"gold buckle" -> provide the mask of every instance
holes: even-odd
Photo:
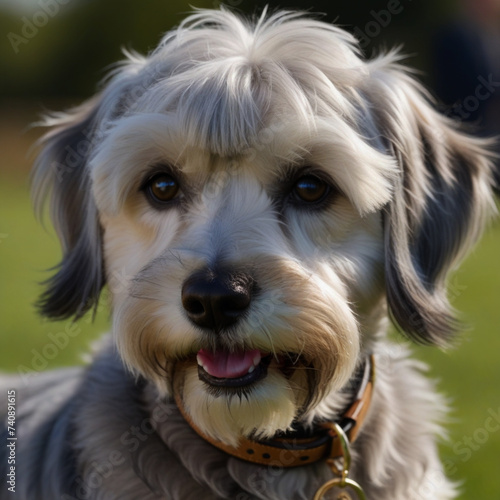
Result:
[[[349,492],[354,492],[359,500],[366,500],[366,496],[361,486],[356,482],[348,478],[351,462],[351,456],[349,446],[349,441],[343,429],[337,423],[328,423],[327,426],[332,437],[336,435],[339,440],[342,453],[339,465],[338,466],[334,458],[327,459],[327,463],[332,470],[333,474],[341,477],[328,481],[319,488],[314,496],[313,500],[322,500],[326,492],[334,488],[342,490],[335,499],[338,500],[352,500]]]

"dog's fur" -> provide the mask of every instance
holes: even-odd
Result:
[[[455,486],[444,476],[435,447],[444,404],[406,349],[385,339],[389,315],[408,337],[421,343],[446,346],[458,328],[445,291],[446,278],[478,238],[492,208],[490,156],[486,142],[465,135],[433,109],[429,97],[391,53],[366,61],[361,57],[355,39],[342,30],[294,13],[276,13],[250,23],[225,10],[196,12],[167,36],[148,58],[132,55],[112,73],[101,93],[75,111],[53,117],[32,179],[38,209],[49,194],[53,218],[65,254],[41,301],[41,312],[52,318],[79,317],[96,304],[103,286],[108,282],[112,305],[113,337],[105,339],[90,366],[41,374],[26,386],[4,377],[2,386],[18,388],[17,499],[68,499],[309,499],[331,473],[324,462],[293,469],[253,465],[228,456],[197,436],[184,420],[170,397],[177,390],[195,424],[212,437],[234,445],[241,435],[267,438],[299,421],[306,427],[321,419],[335,420],[351,399],[352,378],[368,353],[376,355],[377,377],[372,407],[353,448],[353,475],[371,500],[443,500],[455,497]],[[184,282],[203,269],[246,275],[254,284],[250,305],[234,325],[216,331],[199,327],[187,317],[181,298]],[[215,391],[199,378],[195,356],[199,349],[228,351],[255,349],[275,354],[266,377],[241,391]],[[176,177],[181,187],[175,201],[159,209],[145,194],[144,184],[158,170]],[[295,181],[306,174],[321,178],[331,187],[327,199],[312,205],[294,199]],[[280,370],[284,358],[289,370]]]

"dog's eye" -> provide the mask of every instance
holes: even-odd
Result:
[[[298,179],[294,185],[292,191],[293,195],[297,201],[305,203],[317,203],[323,200],[327,195],[329,191],[329,187],[326,182],[312,175],[307,175]]]
[[[168,203],[175,199],[179,191],[179,182],[173,177],[165,173],[162,173],[155,176],[146,183],[145,190],[147,195],[154,203]]]

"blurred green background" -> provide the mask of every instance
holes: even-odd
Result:
[[[190,9],[189,4],[180,0],[92,0],[0,0],[0,369],[21,373],[80,363],[93,340],[109,328],[105,300],[95,320],[87,315],[74,326],[69,322],[56,323],[44,321],[36,315],[33,305],[41,288],[38,283],[48,276],[45,270],[57,264],[60,254],[58,243],[48,223],[46,230],[33,217],[29,196],[29,169],[34,156],[28,152],[41,132],[29,127],[45,109],[60,109],[77,103],[94,93],[98,81],[105,75],[105,68],[122,57],[120,47],[146,52],[155,46],[161,34],[180,21]],[[446,354],[432,349],[416,348],[416,354],[431,365],[431,376],[439,379],[438,386],[451,398],[452,408],[449,444],[442,444],[442,454],[449,476],[456,481],[464,480],[462,499],[500,499],[500,481],[498,474],[500,459],[500,227],[498,220],[490,229],[476,250],[450,282],[453,302],[471,328],[464,335],[460,347]],[[367,54],[401,43],[410,56],[409,63],[422,71],[422,79],[432,86],[431,41],[433,32],[457,12],[456,1],[419,1],[401,0],[402,9],[378,35],[371,38],[365,49]],[[280,2],[281,7],[301,6],[315,12],[327,12],[327,19],[334,20],[354,32],[365,29],[376,13],[388,6],[388,1],[327,2],[321,1],[306,3],[300,1]],[[245,0],[231,0],[228,5],[249,12],[258,11],[262,4]],[[198,0],[193,4],[198,7],[218,7],[219,1]]]

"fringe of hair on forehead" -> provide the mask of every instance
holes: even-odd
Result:
[[[127,62],[115,71],[109,84],[114,87],[114,79],[122,80],[126,71],[128,82],[124,88],[119,85],[121,107],[128,113],[148,113],[162,111],[175,111],[179,122],[184,124],[186,142],[193,146],[202,147],[223,156],[232,155],[253,144],[272,111],[273,118],[288,121],[293,117],[305,128],[308,124],[313,131],[315,116],[330,116],[335,112],[357,127],[358,109],[363,99],[353,90],[367,74],[364,63],[359,57],[355,39],[343,30],[291,12],[280,12],[266,18],[264,13],[255,27],[228,11],[200,11],[190,17],[175,30],[167,34],[158,48],[146,59],[131,53]]]

